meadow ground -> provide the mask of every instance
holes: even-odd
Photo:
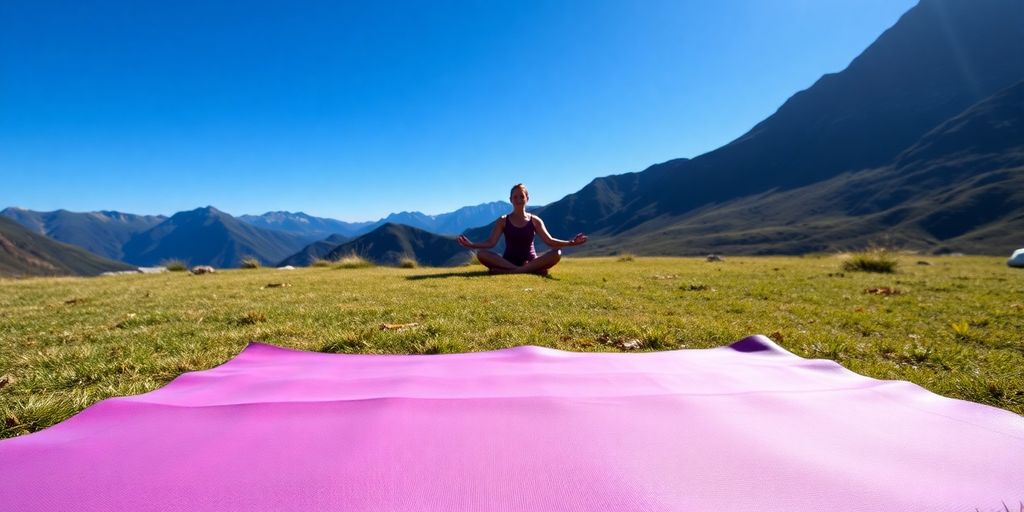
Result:
[[[895,274],[844,271],[837,256],[737,257],[714,263],[698,258],[566,258],[547,279],[535,276],[487,276],[480,266],[445,269],[417,268],[307,268],[285,271],[268,268],[223,271],[198,277],[181,272],[89,278],[0,279],[0,438],[25,434],[55,424],[103,398],[151,391],[187,371],[207,369],[225,362],[253,340],[305,350],[329,352],[426,354],[486,350],[529,344],[576,351],[664,350],[719,347],[751,334],[765,334],[799,357],[832,359],[852,370],[874,378],[909,380],[942,395],[975,401],[1024,414],[1024,271],[1008,268],[1000,257],[900,256]]]

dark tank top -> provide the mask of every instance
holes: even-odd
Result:
[[[525,225],[521,227],[514,226],[510,218],[506,215],[506,220],[503,232],[505,239],[506,248],[503,257],[510,262],[518,266],[520,266],[536,258],[537,256],[534,245],[535,228],[531,216]]]

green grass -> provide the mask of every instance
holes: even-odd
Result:
[[[938,393],[1024,413],[1024,271],[1006,267],[1003,257],[930,257],[931,266],[914,265],[920,257],[898,256],[900,271],[890,274],[839,271],[842,260],[831,256],[814,257],[730,257],[726,262],[708,263],[702,258],[565,258],[547,278],[519,275],[487,276],[480,267],[398,269],[385,267],[303,268],[284,273],[275,269],[233,270],[198,276],[180,273],[126,275],[100,278],[41,278],[0,281],[0,437],[16,436],[52,425],[106,397],[147,392],[188,371],[207,369],[227,361],[253,339],[305,351],[426,354],[487,350],[529,344],[579,351],[661,350],[716,347],[756,333],[769,335],[785,348],[805,358],[830,358],[857,372],[876,378],[909,380]],[[384,323],[408,328],[382,329]]]

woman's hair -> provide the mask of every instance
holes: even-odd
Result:
[[[516,190],[517,189],[522,189],[523,192],[528,199],[529,197],[529,193],[527,187],[522,183],[518,183],[511,188],[510,193],[510,197]]]

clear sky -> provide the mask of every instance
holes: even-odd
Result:
[[[775,111],[792,94],[813,84],[822,74],[840,71],[916,1],[910,0],[613,0],[344,2],[340,1],[0,1],[0,207],[19,206],[36,210],[110,210],[163,215],[210,204],[235,215],[285,209],[351,221],[375,219],[396,211],[417,210],[433,214],[507,197],[509,187],[522,180],[531,188],[531,205],[549,203],[578,190],[595,177],[636,171],[672,158],[696,156],[729,142]]]

